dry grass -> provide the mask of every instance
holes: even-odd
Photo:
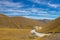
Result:
[[[0,28],[19,28],[17,29],[22,28],[31,28],[32,30],[33,27],[38,25],[39,26],[43,26],[41,25],[45,24],[40,21],[36,20],[23,17],[17,16],[11,17],[1,14],[0,15]]]
[[[14,29],[4,28],[0,28],[0,40],[33,40],[33,39],[29,37],[30,33],[30,30],[32,29]]]
[[[60,32],[60,17],[50,22],[45,25],[44,25],[42,30],[38,30],[41,32]]]

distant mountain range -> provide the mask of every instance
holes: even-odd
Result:
[[[33,28],[35,26],[40,26],[44,25],[47,21],[45,20],[37,21],[39,20],[30,19],[23,17],[13,16],[15,17],[9,17],[5,15],[1,14],[0,15],[0,28]]]
[[[45,19],[40,20],[42,19],[38,20],[39,21],[43,22],[43,24],[46,24],[50,22],[51,21],[53,20]]]

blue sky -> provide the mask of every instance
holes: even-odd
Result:
[[[0,14],[4,14],[10,16],[22,16],[27,18],[38,19],[54,19],[60,16],[60,0],[0,0]]]

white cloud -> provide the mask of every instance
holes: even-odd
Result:
[[[27,15],[27,13],[30,13],[28,11],[19,9],[20,8],[25,6],[27,6],[20,2],[15,3],[11,1],[7,0],[0,0],[0,12],[3,12],[1,13],[6,12],[7,15],[21,15],[19,14],[23,15]],[[8,8],[9,7],[11,8]]]
[[[23,7],[24,5],[20,2],[21,3],[16,3],[9,1],[0,1],[0,6],[4,6],[13,7],[20,8],[18,7]]]
[[[12,9],[14,8],[10,9],[6,8],[7,9],[2,8],[0,11],[4,12],[8,12],[8,15],[22,15],[27,16],[27,15],[32,16],[30,15],[35,16],[50,16],[50,13],[49,15],[47,11],[40,10],[40,8],[28,8],[23,10],[19,9]],[[10,11],[10,14],[9,13]],[[13,14],[11,14],[11,13],[12,13]]]
[[[51,1],[46,2],[48,1],[38,0],[29,0],[29,1],[39,4],[47,5],[54,8],[60,7],[60,4],[51,4]]]
[[[34,19],[50,19],[51,20],[56,18],[46,17],[41,17],[29,16],[22,16],[24,17]]]
[[[45,14],[41,13],[37,15],[47,16],[50,16],[50,14],[44,13]]]
[[[23,10],[17,10],[11,9],[8,9],[4,10],[0,10],[0,11],[4,12],[8,12],[7,16],[8,15],[29,15],[29,11]]]
[[[60,5],[56,4],[54,4],[48,3],[49,6],[55,8],[60,7]]]
[[[45,4],[48,3],[42,0],[29,0],[29,1],[40,4]]]

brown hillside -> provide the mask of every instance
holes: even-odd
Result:
[[[22,17],[16,17],[18,16],[14,17],[9,17],[5,15],[1,14],[0,15],[0,27],[5,28],[33,28],[35,26],[39,26],[43,25],[42,22],[35,20]]]
[[[35,20],[22,17],[11,17],[12,20],[15,25],[19,28],[33,28],[35,26],[42,26],[43,25],[42,22]]]
[[[1,14],[0,15],[0,27],[3,28],[7,28],[5,27],[10,28],[14,28],[16,26],[14,24],[8,16]]]
[[[42,30],[40,31],[43,32],[60,32],[60,17],[52,21],[45,25],[44,26]]]

